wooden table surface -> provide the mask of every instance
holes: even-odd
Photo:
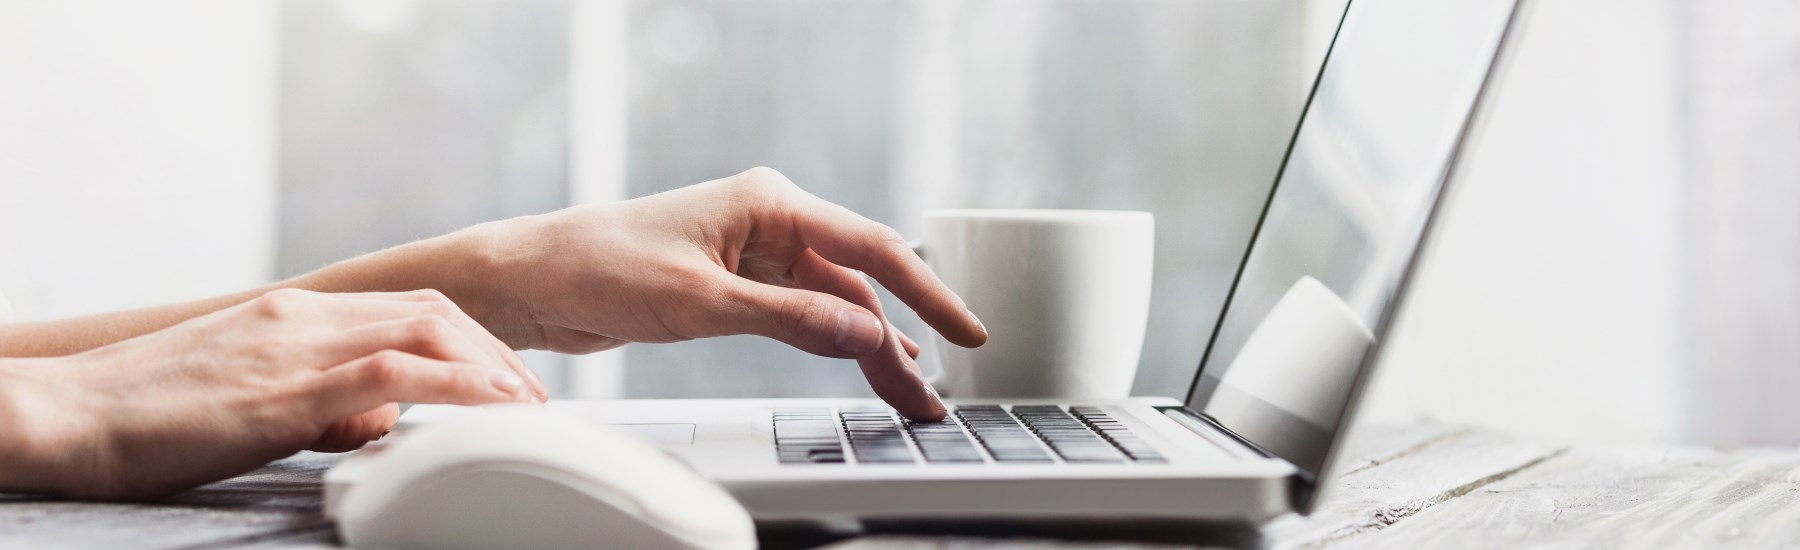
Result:
[[[1299,548],[1374,546],[1392,548],[1549,546],[1648,547],[1800,547],[1800,448],[1721,451],[1675,447],[1556,447],[1533,444],[1485,429],[1424,423],[1404,426],[1374,426],[1359,430],[1351,442],[1355,462],[1318,512],[1309,517],[1288,516],[1264,525],[1164,525],[1053,533],[1011,530],[1002,539],[983,526],[952,526],[880,528],[886,532],[844,539],[818,535],[770,534],[770,546],[825,544],[834,549],[942,548],[1155,548],[1205,546]],[[68,502],[0,494],[0,548],[104,547],[109,548],[221,548],[233,547],[336,548],[333,526],[321,514],[321,475],[337,458],[305,452],[252,473],[150,504]]]

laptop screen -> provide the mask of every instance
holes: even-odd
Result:
[[[1352,0],[1327,57],[1189,397],[1188,405],[1258,446],[1314,475],[1320,472],[1360,379],[1388,326],[1396,298],[1436,204],[1452,158],[1513,11],[1513,0]]]

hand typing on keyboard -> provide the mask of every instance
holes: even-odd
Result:
[[[944,286],[894,230],[805,192],[774,170],[755,169],[727,178],[624,202],[581,206],[549,214],[487,224],[444,237],[435,250],[470,249],[461,256],[482,259],[477,270],[443,270],[440,288],[512,347],[583,353],[612,348],[628,342],[668,342],[735,334],[766,336],[818,355],[855,359],[877,394],[906,417],[918,420],[941,420],[946,411],[913,362],[918,347],[887,323],[874,290],[858,271],[872,276],[954,344],[973,347],[986,342],[986,331],[957,295]],[[436,265],[468,265],[451,257]]]
[[[947,411],[914,362],[919,347],[888,324],[866,272],[954,345],[980,346],[988,334],[962,300],[940,282],[894,230],[805,192],[774,170],[754,169],[731,177],[624,202],[590,205],[495,222],[355,258],[267,287],[190,302],[55,321],[0,325],[0,413],[0,458],[0,489],[109,497],[158,495],[229,476],[308,446],[347,451],[385,433],[397,417],[396,401],[468,403],[545,400],[548,391],[511,350],[533,348],[584,354],[635,342],[668,342],[736,334],[764,335],[817,355],[855,359],[877,395],[909,419],[938,422]],[[857,420],[855,452],[897,460],[896,426]],[[936,442],[937,429],[911,425],[901,441],[926,441],[933,460],[968,460],[964,446]],[[124,485],[96,465],[150,462],[161,456],[136,485]],[[794,439],[807,460],[830,460],[835,455],[810,436]],[[70,464],[88,468],[79,484],[46,482]],[[333,319],[308,308],[319,303],[362,312]],[[205,322],[260,311],[268,322]],[[291,328],[294,323],[332,326],[316,337]],[[96,442],[114,446],[75,453],[63,447]],[[78,358],[92,369],[61,368],[62,358]],[[133,396],[140,388],[160,396],[151,406]],[[117,415],[71,414],[90,404]],[[82,437],[86,431],[131,434],[127,437]],[[86,379],[39,384],[54,376]]]

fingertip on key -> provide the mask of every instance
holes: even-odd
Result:
[[[922,415],[912,418],[916,421],[935,422],[943,420],[947,415],[947,408],[938,392],[933,385],[921,379],[920,383],[923,391],[929,398]]]

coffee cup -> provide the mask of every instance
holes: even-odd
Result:
[[[1154,219],[1150,213],[1137,211],[944,209],[925,211],[921,238],[914,246],[940,279],[963,298],[989,331],[989,341],[979,348],[964,348],[936,338],[938,370],[928,378],[943,395],[956,398],[1115,398],[1128,396],[1135,376],[1145,332],[1152,283]]]

